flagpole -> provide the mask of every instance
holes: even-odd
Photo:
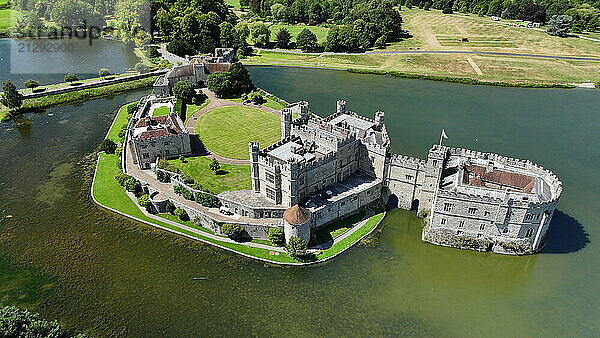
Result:
[[[444,134],[443,128],[440,134],[439,142],[439,146],[443,145],[442,144],[443,138],[443,132]]]

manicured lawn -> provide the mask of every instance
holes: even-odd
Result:
[[[321,254],[316,258],[323,259],[332,256],[342,251],[346,248],[356,243],[360,238],[368,233],[374,229],[385,215],[385,213],[383,209],[377,211],[378,213],[370,218],[360,229],[356,231],[351,235],[345,238],[341,241],[330,248],[323,250]]]
[[[200,156],[186,158],[186,163],[182,163],[179,159],[168,160],[167,163],[173,168],[166,168],[172,170],[177,169],[193,178],[196,183],[200,183],[204,189],[216,194],[224,191],[239,190],[247,190],[251,189],[250,169],[250,165],[241,165],[221,164],[221,170],[220,174],[216,175],[211,171],[209,166],[212,160],[206,157]]]
[[[153,116],[163,116],[168,115],[171,111],[170,107],[165,106],[161,106],[153,110],[152,115]]]
[[[210,100],[208,99],[206,99],[206,101],[200,105],[198,105],[188,104],[186,110],[186,118],[185,122],[187,122],[191,117],[194,113],[205,107],[209,104],[210,104]]]
[[[316,35],[319,43],[326,41],[327,35],[329,31],[329,27],[316,26],[300,25],[280,24],[276,24],[269,27],[271,32],[271,36],[274,37],[279,30],[284,27],[289,31],[292,37],[292,41],[295,42],[298,35],[301,31],[307,28]]]
[[[353,227],[357,223],[363,218],[365,214],[363,211],[358,214],[339,220],[324,227],[320,229],[316,232],[316,245],[322,244],[326,243],[342,234]]]
[[[279,140],[281,136],[280,123],[280,119],[275,115],[255,108],[235,106],[237,107],[225,107],[212,110],[202,115],[196,125],[196,131],[206,148],[218,155],[229,158],[240,159],[249,159],[248,146],[249,141],[259,141],[261,148],[265,147]]]
[[[118,135],[123,126],[127,125],[128,121],[127,107],[133,105],[137,104],[137,102],[133,102],[121,107],[118,112],[114,122],[106,137],[108,139],[110,139],[116,142],[122,142],[122,139]]]

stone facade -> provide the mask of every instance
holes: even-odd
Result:
[[[127,139],[134,155],[134,162],[138,165],[140,169],[150,169],[152,165],[156,162],[158,158],[175,158],[181,155],[187,156],[191,154],[190,136],[185,127],[180,117],[173,112],[174,102],[174,98],[167,99],[150,96],[144,99],[142,108],[138,109],[135,115],[131,120],[127,131],[128,135]],[[161,116],[152,116],[155,105],[158,105],[170,107],[171,111],[169,114]]]
[[[198,56],[188,57],[188,63],[175,66],[165,74],[158,77],[153,86],[155,95],[159,97],[164,97],[172,95],[172,88],[175,83],[182,81],[190,81],[196,88],[205,87],[209,75],[218,72],[228,71],[234,59],[234,51],[230,48],[216,48],[214,55],[204,56]]]

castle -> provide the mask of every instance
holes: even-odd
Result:
[[[295,235],[308,243],[315,230],[327,224],[383,202],[393,207],[413,210],[428,218],[423,233],[423,240],[436,244],[485,251],[516,254],[532,253],[541,249],[546,241],[548,227],[562,191],[561,182],[553,173],[529,161],[434,144],[425,160],[389,153],[390,143],[384,121],[385,113],[378,111],[372,120],[347,110],[345,101],[338,101],[335,113],[324,118],[310,114],[308,102],[298,102],[281,111],[282,140],[263,149],[255,142],[249,143],[252,183],[252,190],[223,192],[217,196],[223,205],[234,213],[251,218],[283,218],[286,240]]]
[[[213,55],[193,56],[187,58],[187,63],[182,65],[176,65],[165,74],[158,77],[153,85],[155,95],[159,97],[167,97],[172,95],[172,88],[177,82],[184,81],[189,81],[196,88],[205,86],[209,75],[218,72],[224,72],[229,70],[234,59],[234,50],[231,48],[216,48]]]

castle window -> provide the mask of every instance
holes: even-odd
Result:
[[[411,181],[413,180],[413,176],[411,175],[405,175],[405,179]]]
[[[275,192],[274,190],[270,188],[266,188],[266,192],[267,198],[272,199],[270,200],[275,200]]]
[[[460,220],[462,221],[459,221],[459,225],[458,226],[459,228],[463,228],[464,226],[464,222],[465,224],[464,220]]]
[[[469,208],[468,211],[469,214],[474,215],[476,214],[477,210],[477,208]]]
[[[489,216],[490,214],[490,212],[488,211],[484,211],[484,216]]]
[[[483,234],[482,233],[478,233],[477,236],[477,238],[482,238],[483,236]]]
[[[505,227],[502,231],[503,234],[507,234],[509,231],[508,225],[507,227]]]
[[[485,228],[485,224],[480,224],[480,225],[479,229],[482,230],[486,229]]]
[[[531,237],[533,233],[533,228],[529,228],[526,233],[526,237]]]
[[[266,178],[268,182],[273,183],[274,183],[275,179],[275,176],[272,174],[267,172],[266,174]]]
[[[167,150],[169,149],[165,150],[165,155],[169,155],[169,150]]]
[[[149,153],[143,153],[142,156],[143,159],[148,159],[149,157]]]
[[[447,223],[447,219],[443,218],[442,218],[440,222],[441,225],[445,225]]]
[[[452,211],[453,207],[453,204],[449,203],[444,203],[444,211],[447,212]]]
[[[458,235],[462,235],[463,233],[463,231],[459,230],[458,230],[456,234]]]

